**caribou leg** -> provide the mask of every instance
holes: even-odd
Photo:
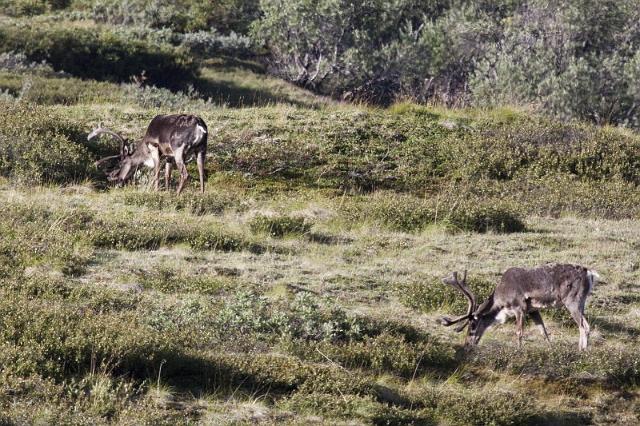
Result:
[[[154,178],[153,183],[155,191],[159,191],[160,169],[160,153],[158,147],[150,144],[146,146],[148,146],[153,164],[154,170]]]
[[[579,350],[586,350],[588,343],[588,338],[590,331],[590,327],[586,320],[584,316],[584,303],[566,306],[577,325],[578,325],[580,333],[579,344]]]
[[[204,150],[197,153],[197,162],[200,184],[200,188],[202,193],[204,193],[205,189],[204,176],[204,165],[206,154],[206,150],[205,152]]]
[[[177,190],[178,196],[182,191],[184,186],[189,176],[187,170],[182,154],[182,149],[176,152],[174,157],[177,168],[180,173],[180,179]]]
[[[165,188],[168,192],[170,185],[170,181],[172,169],[172,163],[168,159],[165,165]]]
[[[524,325],[524,314],[522,310],[518,309],[516,312],[516,333],[518,341],[518,348],[520,349],[522,346],[523,329]]]

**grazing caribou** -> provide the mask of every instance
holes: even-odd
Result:
[[[462,292],[468,300],[468,309],[466,314],[455,319],[443,318],[440,323],[447,326],[462,322],[455,330],[459,332],[468,326],[465,346],[469,347],[477,344],[487,329],[495,323],[504,323],[507,317],[515,316],[518,346],[521,346],[525,316],[528,314],[536,324],[547,341],[550,341],[539,310],[544,308],[564,306],[570,313],[580,329],[579,350],[586,350],[590,328],[584,316],[586,300],[599,276],[595,271],[577,265],[563,264],[548,264],[533,269],[511,268],[506,271],[491,295],[479,307],[473,293],[466,284],[467,271],[459,282],[457,272],[453,272],[452,277],[443,279],[443,282]]]
[[[197,161],[201,192],[204,192],[204,163],[206,155],[208,130],[204,121],[199,116],[180,114],[178,115],[158,115],[152,119],[142,140],[135,145],[129,144],[117,133],[101,127],[94,129],[88,136],[89,140],[102,133],[111,135],[118,139],[121,143],[119,155],[103,158],[97,162],[96,167],[118,159],[117,166],[106,172],[109,181],[116,182],[122,184],[131,178],[140,165],[144,165],[154,169],[154,188],[158,191],[161,158],[166,158],[165,171],[165,185],[168,190],[172,168],[175,163],[180,173],[180,180],[176,192],[180,194],[189,176],[185,163],[194,157]]]

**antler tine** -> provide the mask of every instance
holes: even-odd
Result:
[[[94,166],[99,167],[104,163],[118,158],[119,160],[120,156],[121,155],[113,155],[101,159],[95,162],[94,165]]]
[[[119,140],[124,144],[124,140],[122,136],[121,136],[117,133],[107,128],[104,128],[100,126],[96,128],[88,135],[87,139],[89,140],[92,139],[102,133],[111,135]]]
[[[453,319],[446,317],[441,318],[438,322],[443,325],[448,327],[449,326],[459,323],[459,322],[464,320],[468,320],[468,315],[464,315],[457,318]],[[468,321],[465,321],[464,323],[457,328],[456,327],[456,331],[461,331],[464,327]]]
[[[462,282],[458,282],[459,287],[465,294],[469,300],[468,316],[475,310],[477,306],[477,302],[474,294],[469,288],[466,283],[467,274],[467,270],[465,268],[463,276]]]
[[[463,276],[462,283],[458,279],[458,274],[456,270],[452,274],[453,280],[447,279],[442,281],[460,290],[465,296],[468,300],[468,309],[467,314],[464,316],[467,317],[472,314],[476,306],[476,300],[475,296],[472,291],[468,288],[466,284],[467,270],[465,270]]]

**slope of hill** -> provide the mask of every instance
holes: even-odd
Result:
[[[550,120],[521,109],[455,110],[400,103],[385,110],[333,102],[266,75],[256,62],[225,57],[196,61],[199,70],[179,91],[109,78],[99,81],[54,70],[51,64],[35,64],[16,53],[2,56],[0,76],[0,334],[0,423],[15,424],[194,424],[282,423],[301,424],[581,424],[638,421],[640,361],[637,351],[638,287],[638,135],[624,130]],[[577,353],[578,329],[565,311],[542,312],[553,339],[549,345],[530,327],[519,351],[512,323],[489,331],[476,351],[463,352],[459,335],[437,323],[439,317],[463,311],[464,301],[439,281],[453,270],[469,269],[473,289],[486,296],[507,267],[537,265],[548,261],[581,263],[596,269],[605,280],[596,286],[586,311],[593,332],[588,352]],[[100,123],[136,140],[156,113],[189,112],[201,115],[210,127],[207,192],[199,195],[194,181],[183,195],[149,191],[147,174],[141,172],[130,187],[110,189],[92,162],[117,150],[113,140],[86,141],[86,135]],[[1,25],[16,25],[8,17]]]

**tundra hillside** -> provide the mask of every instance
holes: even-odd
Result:
[[[237,16],[250,16],[252,1],[238,2],[219,12],[221,33],[194,36],[203,24],[171,15],[174,28],[144,7],[128,19],[115,1],[27,2],[11,0],[8,16],[0,16],[0,349],[0,424],[498,424],[634,424],[640,421],[639,289],[640,205],[640,137],[632,130],[554,118],[531,107],[449,108],[398,101],[386,108],[337,102],[269,75],[260,57],[243,53],[248,26]],[[601,277],[585,309],[591,332],[588,351],[577,352],[578,329],[566,310],[542,311],[551,344],[528,323],[520,350],[511,324],[490,329],[472,352],[462,350],[462,337],[437,322],[444,315],[464,314],[467,301],[440,280],[452,271],[468,269],[468,283],[480,300],[494,288],[502,272],[513,266],[533,267],[547,262],[574,262],[597,270]],[[137,141],[157,113],[199,114],[209,127],[206,193],[200,194],[195,164],[189,164],[191,179],[183,193],[150,190],[150,174],[141,170],[128,187],[112,188],[92,163],[119,150],[108,136],[87,141],[89,131],[101,124]],[[94,68],[76,66],[88,51]],[[153,17],[160,25],[140,25]]]

